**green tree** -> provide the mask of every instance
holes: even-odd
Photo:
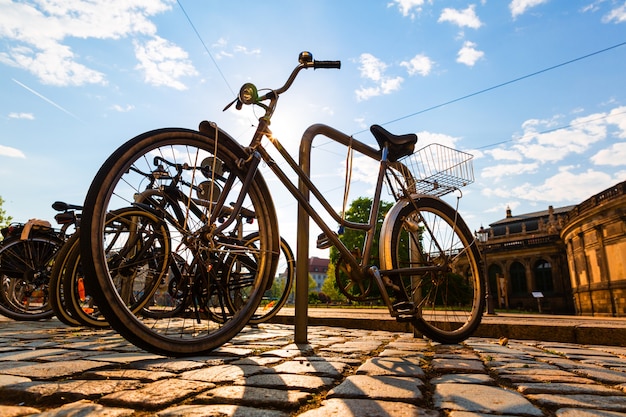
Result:
[[[345,212],[344,218],[349,221],[359,223],[369,223],[372,199],[368,197],[359,197],[353,201]],[[384,218],[393,205],[393,203],[381,201],[376,222],[376,229],[375,236],[371,251],[371,257],[364,263],[372,265],[378,265],[378,245],[380,232]],[[346,246],[349,249],[360,256],[365,240],[365,232],[363,231],[346,228],[340,239]],[[349,288],[348,293],[358,298],[365,298],[363,287],[372,288],[371,296],[376,298],[379,294],[378,290],[373,282],[362,282],[361,285],[352,285],[346,281],[347,277],[342,276],[340,280],[344,289]],[[340,255],[336,248],[331,247],[330,254],[331,264],[336,265]],[[336,281],[336,275],[333,268],[332,278]],[[368,277],[365,281],[369,281]]]
[[[322,286],[322,292],[328,296],[332,302],[345,302],[346,298],[337,287],[334,270],[334,264],[330,263],[328,269],[327,273],[327,277],[324,282]]]
[[[4,203],[4,201],[0,195],[0,227],[3,227],[7,225],[12,221],[12,217],[7,215],[5,210],[2,207]]]
[[[349,208],[345,212],[344,218],[348,221],[360,223],[368,223],[370,216],[371,207],[372,203],[372,199],[368,197],[360,197],[352,201]],[[340,239],[346,246],[350,250],[360,251],[364,248],[365,232],[346,228]],[[393,205],[393,203],[381,201],[379,206],[379,210],[376,225],[376,232],[371,255],[370,263],[378,264],[378,240],[384,217]],[[330,256],[331,262],[335,263],[339,257],[339,253],[336,248],[331,247],[330,252]]]

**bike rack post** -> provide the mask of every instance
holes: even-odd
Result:
[[[296,264],[295,316],[294,323],[295,323],[294,338],[295,343],[307,343],[308,309],[308,270],[309,248],[309,215],[303,207],[299,204],[298,209]],[[368,146],[352,140],[352,137],[324,124],[316,124],[309,127],[304,133],[300,144],[299,165],[306,177],[310,177],[310,166],[312,142],[315,137],[321,134],[347,147],[353,147],[356,151],[376,159],[380,159],[379,151]],[[299,180],[298,187],[306,201],[309,202],[310,190],[301,178]]]
[[[309,225],[310,223],[308,214],[302,205],[298,205],[297,226],[296,271],[294,334],[294,342],[304,344],[308,342],[307,338],[308,314],[308,269],[309,247]],[[310,131],[307,129],[304,134],[300,146],[299,165],[308,178],[310,175],[310,165],[312,142],[314,135],[306,135]],[[309,189],[302,179],[299,179],[298,188],[308,203],[310,194]]]

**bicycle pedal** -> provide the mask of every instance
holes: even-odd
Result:
[[[326,249],[331,248],[332,244],[329,239],[324,232],[317,236],[317,241],[316,245],[318,249]]]
[[[393,311],[399,316],[397,318],[407,316],[411,318],[414,318],[417,310],[415,304],[411,302],[407,301],[403,301],[393,305]]]
[[[413,315],[399,315],[397,316],[396,317],[396,321],[402,323],[406,322],[410,322],[414,321],[416,317]]]
[[[407,301],[403,301],[393,305],[394,316],[398,322],[409,322],[413,321],[416,317],[417,310],[415,304],[411,302]]]

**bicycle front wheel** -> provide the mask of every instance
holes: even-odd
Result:
[[[392,222],[390,240],[380,243],[385,267],[395,271],[390,277],[395,284],[400,287],[398,300],[413,306],[415,317],[412,324],[426,336],[440,343],[458,343],[471,336],[480,323],[484,307],[484,282],[480,267],[480,254],[473,236],[458,212],[441,200],[430,196],[418,196],[411,200],[401,200],[390,211],[384,223]],[[401,272],[403,268],[411,269],[405,273]]]
[[[275,213],[268,188],[259,174],[246,184],[248,154],[231,138],[216,128],[204,133],[183,129],[163,129],[145,133],[125,143],[112,154],[96,175],[86,196],[80,229],[81,259],[89,289],[110,325],[128,340],[141,348],[155,353],[173,356],[183,356],[207,353],[229,341],[248,323],[262,297],[268,277],[273,274],[278,256],[278,235],[275,224]],[[110,237],[107,213],[129,206],[153,215],[166,224],[171,242],[167,248],[159,251],[164,260],[159,266],[159,283],[154,283],[150,296],[140,301],[131,299],[136,293],[120,294],[119,283],[128,272],[115,266],[120,251],[129,251]],[[260,243],[253,257],[255,262],[246,302],[236,310],[231,309],[225,285],[234,257],[251,251],[242,237],[254,232],[260,233]],[[231,203],[242,206],[242,210],[232,210]]]
[[[78,234],[74,233],[63,245],[56,255],[54,265],[52,269],[49,285],[50,301],[51,308],[58,319],[67,325],[74,327],[82,324],[75,316],[69,308],[67,286],[65,286],[63,277],[68,266],[68,261],[73,250],[78,248]]]

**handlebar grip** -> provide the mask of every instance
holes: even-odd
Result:
[[[313,68],[316,69],[322,69],[326,68],[331,69],[340,69],[341,67],[341,61],[323,61],[316,60],[314,63]]]

